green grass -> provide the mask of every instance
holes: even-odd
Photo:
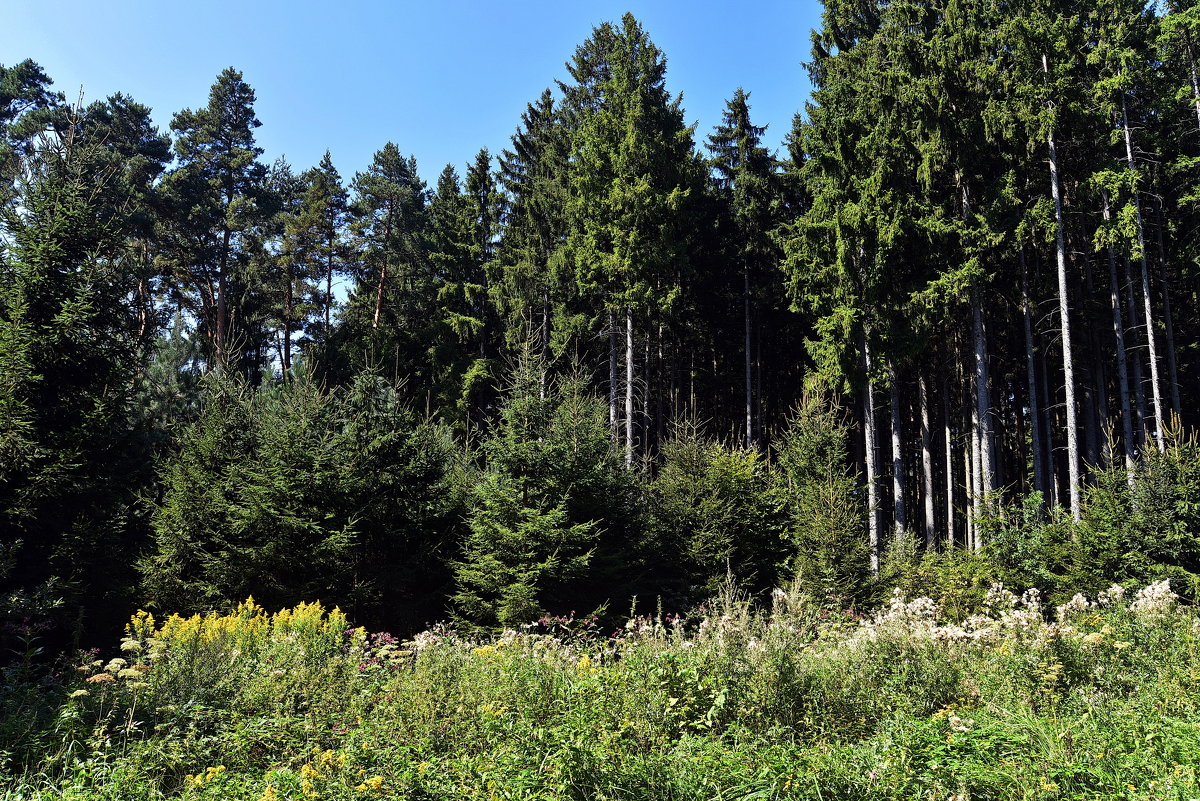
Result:
[[[136,618],[119,653],[127,664],[88,664],[68,681],[40,688],[44,712],[8,693],[3,710],[3,797],[11,799],[616,799],[1187,799],[1200,797],[1200,654],[1200,616],[1161,593],[1147,600],[1065,611],[1062,622],[1045,620],[1036,601],[993,592],[991,613],[949,626],[928,603],[895,601],[869,621],[848,621],[808,608],[757,613],[730,601],[721,612],[685,623],[638,618],[614,637],[509,632],[492,642],[466,640],[442,629],[402,644],[349,629],[343,616],[311,606],[272,615],[248,605],[231,615],[156,624]]]

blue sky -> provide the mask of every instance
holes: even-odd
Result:
[[[740,86],[751,92],[752,119],[769,126],[766,143],[778,148],[808,93],[807,75],[801,64],[809,55],[810,29],[819,23],[819,0],[773,0],[749,4],[703,0],[660,0],[653,2],[411,2],[407,0],[333,3],[308,0],[208,0],[194,3],[75,0],[0,0],[0,63],[9,65],[29,57],[41,64],[60,90],[73,100],[82,88],[89,101],[120,91],[153,108],[155,121],[164,129],[175,111],[204,105],[215,76],[228,65],[240,69],[257,94],[258,139],[268,161],[284,154],[297,169],[315,165],[328,147],[344,179],[367,166],[373,153],[389,140],[416,157],[422,177],[432,185],[445,163],[454,163],[461,174],[478,149],[486,145],[495,153],[507,145],[527,104],[566,73],[564,64],[596,24],[632,10],[668,58],[667,88],[683,94],[687,121],[697,123],[698,144],[719,120],[726,99]]]

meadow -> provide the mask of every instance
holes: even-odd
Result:
[[[232,799],[262,801],[314,799],[937,799],[1188,799],[1200,796],[1200,689],[1200,617],[1163,582],[1127,592],[1120,586],[1052,608],[1032,590],[1019,596],[995,584],[976,614],[951,621],[931,600],[897,595],[876,614],[833,613],[777,590],[770,608],[756,608],[730,593],[692,617],[635,616],[617,631],[600,631],[595,619],[547,618],[493,638],[473,639],[437,627],[405,642],[350,626],[342,613],[311,603],[272,613],[248,601],[229,614],[156,619],[139,611],[112,654],[90,654],[58,675],[37,682],[12,665],[3,690],[4,799]]]

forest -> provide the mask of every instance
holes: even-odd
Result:
[[[807,65],[813,88],[777,153],[752,118],[752,86],[734,92],[714,130],[696,131],[668,81],[667,58],[633,14],[597,25],[567,57],[564,75],[528,104],[507,147],[424,177],[401,143],[384,142],[365,171],[343,177],[329,154],[311,168],[262,160],[253,87],[233,66],[162,131],[132,96],[69,103],[34,59],[0,67],[0,635],[9,690],[0,691],[0,774],[67,770],[85,710],[125,750],[173,721],[116,693],[203,691],[213,733],[228,725],[217,708],[269,727],[289,698],[336,730],[355,704],[319,709],[312,686],[352,679],[314,671],[303,653],[327,653],[350,674],[374,666],[420,697],[454,694],[445,722],[465,739],[491,736],[461,716],[467,695],[496,727],[530,681],[631,688],[618,729],[645,727],[629,754],[694,735],[713,748],[704,781],[729,778],[712,739],[802,725],[835,743],[895,741],[907,709],[938,744],[975,729],[962,715],[990,688],[1053,718],[1081,686],[1118,696],[1135,684],[1101,687],[1100,643],[1134,676],[1178,690],[1153,710],[1168,717],[1200,699],[1184,680],[1198,634],[1184,610],[1200,593],[1199,317],[1200,226],[1200,8],[1186,0],[826,0]],[[1082,767],[1015,785],[936,772],[882,789],[872,766],[828,797],[1061,797],[1117,798],[1107,788],[1161,769],[1187,794],[1177,769],[1200,739],[1153,766],[1124,764],[1088,785]],[[383,787],[327,741],[290,775],[260,784],[269,760],[242,738],[254,797],[366,797]],[[193,774],[189,758],[162,748],[157,783],[136,779],[76,798],[235,797],[223,765]],[[790,773],[746,778],[742,796],[638,762],[651,797],[808,797]],[[555,768],[556,787],[492,798],[634,797],[594,765]],[[458,763],[462,782],[416,792],[426,774],[385,774],[396,798],[484,797],[490,769]],[[133,613],[119,659],[62,678],[79,649],[107,649]],[[414,734],[432,708],[382,708],[357,711]],[[208,687],[205,670],[254,652],[257,663],[234,684]],[[1008,642],[1002,655],[945,655],[930,642]],[[783,669],[765,656],[821,645],[827,662]],[[773,683],[823,698],[833,719],[772,694]],[[778,756],[837,772],[845,759],[828,750]],[[549,648],[558,667],[487,667]],[[284,664],[311,688],[273,686],[265,664]],[[740,691],[706,683],[705,670],[741,677]],[[1179,657],[1169,677],[1152,669],[1155,650]],[[982,764],[1009,732],[971,746]],[[662,702],[672,709],[641,724],[635,710]],[[282,638],[307,642],[299,657],[274,651]],[[1012,675],[1029,669],[1041,683],[1017,688]],[[346,769],[343,791],[319,783]],[[669,678],[650,663],[673,653]],[[610,714],[592,698],[578,715]]]

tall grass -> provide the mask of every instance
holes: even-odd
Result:
[[[976,615],[951,621],[930,600],[897,597],[871,618],[831,614],[777,592],[772,610],[757,610],[731,596],[693,619],[638,617],[607,637],[585,622],[544,621],[484,642],[436,628],[404,643],[349,627],[343,615],[311,604],[271,614],[249,602],[231,614],[155,621],[143,612],[133,618],[117,658],[90,660],[59,687],[53,724],[33,746],[11,752],[7,798],[138,799],[749,799],[1184,799],[1200,797],[1196,768],[1200,763],[1200,617],[1178,603],[1164,581],[1127,598],[1120,588],[1047,610],[1034,592],[1020,597],[995,586]]]

